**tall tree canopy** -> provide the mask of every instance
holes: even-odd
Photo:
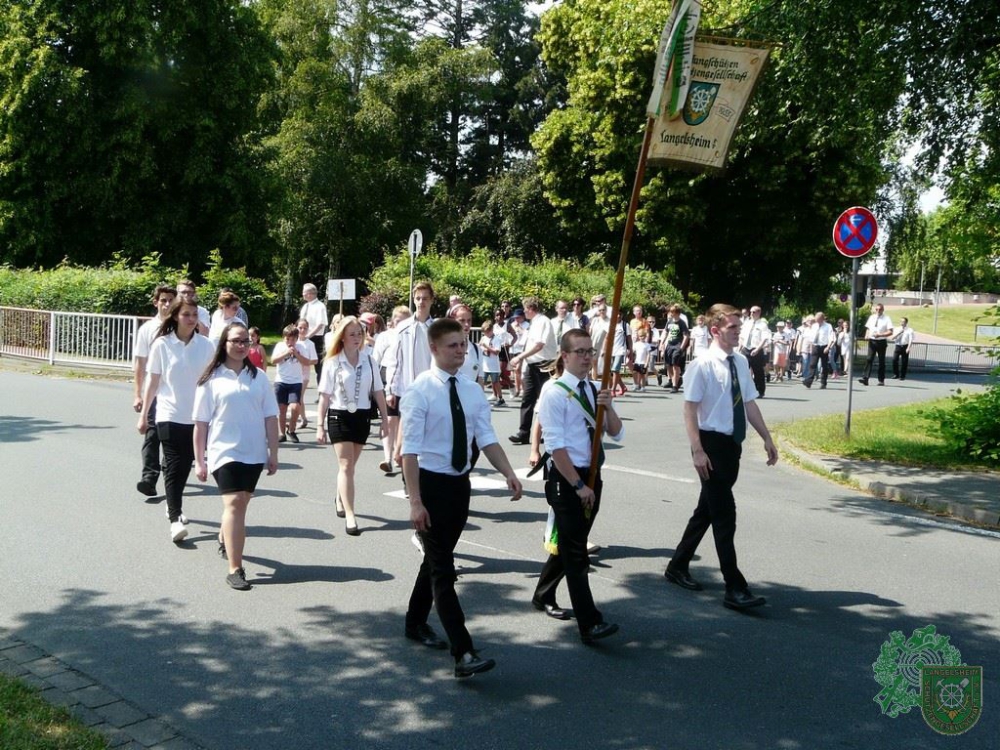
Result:
[[[127,258],[162,250],[172,264],[202,268],[210,250],[219,246],[229,262],[259,267],[260,254],[267,263],[267,202],[256,105],[271,82],[272,40],[264,34],[252,9],[238,0],[95,0],[85,3],[68,0],[0,0],[0,260],[22,265],[55,263],[64,257],[80,263],[99,263],[118,253]]]

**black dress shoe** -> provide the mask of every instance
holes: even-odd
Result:
[[[456,678],[462,678],[469,677],[475,674],[488,671],[492,669],[496,666],[496,662],[492,659],[484,659],[474,652],[471,651],[466,653],[456,661],[454,673]]]
[[[618,632],[619,626],[613,623],[601,622],[590,627],[581,633],[581,639],[583,643],[588,644],[593,643],[594,641],[608,637]]]
[[[868,379],[864,378],[861,378],[857,381],[861,384],[866,386],[870,385]]]
[[[345,525],[345,530],[348,535],[353,536],[360,536],[361,532],[357,525],[349,526]]]
[[[670,582],[675,584],[685,589],[693,591],[699,591],[703,590],[702,585],[692,578],[688,572],[683,572],[673,571],[668,568],[664,574],[665,578]]]
[[[556,604],[543,603],[533,599],[532,604],[536,610],[541,611],[551,618],[563,621],[573,619],[573,614],[572,610],[563,609]]]
[[[766,601],[765,597],[753,595],[747,588],[743,590],[727,590],[724,599],[724,606],[731,609],[738,610],[744,610],[764,605]]]
[[[530,442],[530,438],[527,436],[523,436],[520,434],[510,435],[508,439],[511,443],[517,445],[528,445]]]
[[[418,642],[427,647],[439,650],[443,650],[448,648],[447,642],[438,637],[434,630],[426,623],[416,628],[405,628],[405,638]]]

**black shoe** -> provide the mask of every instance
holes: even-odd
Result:
[[[283,434],[279,437],[278,442],[281,443],[286,443],[288,439],[286,435],[284,434]]]
[[[807,379],[802,381],[802,383],[805,387],[810,388],[812,387],[812,381],[811,379]]]
[[[343,507],[338,498],[337,502],[335,504],[335,512],[337,517],[342,518],[346,518],[346,513]]]
[[[157,491],[154,483],[144,479],[137,483],[136,487],[138,492],[148,497],[152,497],[157,495]]]
[[[583,643],[588,644],[593,643],[594,641],[608,637],[618,632],[619,628],[617,624],[603,622],[593,625],[581,634],[581,639]]]
[[[299,444],[300,442],[296,432],[289,432],[288,437],[291,442],[295,444]]]
[[[724,597],[724,606],[731,609],[738,610],[744,610],[764,605],[766,601],[765,597],[753,595],[747,588],[743,590],[727,590]]]
[[[880,381],[876,384],[879,386],[883,386],[885,385],[884,381]]]
[[[454,673],[456,678],[463,678],[491,670],[496,666],[496,662],[492,659],[483,659],[473,651],[469,651],[456,660]]]
[[[227,551],[224,542],[220,541],[219,540],[218,545],[217,552],[220,557],[225,560],[229,560],[228,559]]]
[[[418,642],[427,647],[439,650],[443,650],[448,648],[447,642],[438,637],[434,630],[426,623],[415,628],[405,628],[405,638]]]
[[[249,590],[252,588],[251,584],[247,582],[244,569],[241,567],[234,572],[227,575],[226,582],[231,588],[242,591]]]
[[[702,585],[692,578],[688,572],[671,571],[669,568],[665,570],[664,576],[668,581],[688,590],[695,591],[699,591],[703,590]]]
[[[866,386],[870,385],[868,379],[864,378],[861,378],[857,381],[861,384]]]
[[[554,619],[563,621],[573,619],[573,614],[572,610],[563,609],[556,604],[543,603],[536,600],[532,600],[532,604],[537,611],[542,611],[548,616]]]
[[[827,384],[826,383],[822,383],[820,387],[821,389],[825,389],[827,388]]]
[[[351,526],[345,526],[345,530],[348,535],[353,536],[360,536],[361,533],[359,528],[357,525]]]
[[[515,435],[509,436],[509,440],[512,444],[519,445],[527,445],[531,442],[528,436],[523,436],[520,434]]]

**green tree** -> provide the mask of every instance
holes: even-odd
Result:
[[[85,4],[66,0],[0,1],[0,260],[20,265],[51,265],[64,258],[83,263],[98,263],[118,252],[134,260],[159,250],[170,264],[203,269],[209,249],[219,247],[234,262],[258,270],[267,267],[270,255],[266,243],[266,206],[268,197],[256,104],[270,83],[272,44],[245,3],[233,0],[97,0]]]

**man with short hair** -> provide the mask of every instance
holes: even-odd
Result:
[[[302,289],[302,297],[306,302],[300,307],[299,318],[307,321],[308,327],[305,337],[312,342],[317,354],[317,361],[313,364],[318,383],[321,375],[323,355],[325,354],[324,338],[329,322],[327,307],[325,303],[318,299],[318,289],[313,283],[305,283]]]
[[[167,284],[159,284],[154,291],[152,302],[157,312],[156,316],[142,324],[136,332],[133,349],[134,393],[133,408],[136,413],[141,413],[143,405],[143,395],[146,377],[146,365],[152,343],[158,335],[163,322],[169,317],[169,313],[177,295],[177,289]],[[144,434],[141,452],[142,460],[142,474],[136,490],[149,498],[157,494],[156,486],[161,472],[160,442],[155,424],[156,401],[154,396],[147,412],[147,429]]]
[[[868,385],[875,359],[878,359],[877,377],[879,386],[885,386],[885,360],[888,342],[893,335],[893,327],[891,319],[884,312],[884,306],[880,303],[875,306],[875,312],[870,315],[866,323],[866,338],[868,342],[868,356],[863,375],[858,381],[863,385]]]
[[[555,359],[558,351],[556,344],[554,331],[551,320],[540,312],[540,303],[537,297],[531,296],[522,299],[522,305],[530,325],[525,340],[525,345],[522,352],[510,360],[511,368],[520,367],[522,362],[526,363],[527,367],[523,377],[523,392],[520,410],[520,423],[518,432],[509,438],[512,443],[526,445],[530,444],[530,431],[535,408],[542,386],[547,378],[541,367]]]
[[[680,316],[681,309],[678,304],[674,304],[669,309],[659,349],[670,382],[671,392],[675,394],[679,392],[681,374],[686,355],[686,351],[689,341],[689,328]]]
[[[468,519],[471,490],[470,475],[473,439],[493,466],[503,475],[515,501],[520,498],[522,489],[491,425],[489,405],[480,386],[458,375],[465,360],[468,337],[459,322],[445,317],[428,326],[428,344],[434,363],[416,377],[402,396],[403,472],[409,494],[410,518],[425,553],[409,599],[405,621],[405,637],[435,649],[449,648],[455,661],[454,676],[462,678],[493,669],[496,661],[480,657],[474,647],[455,588],[454,550]],[[448,638],[448,645],[437,636],[426,621],[434,605]]]
[[[910,351],[915,339],[915,334],[912,328],[908,327],[908,318],[903,317],[900,330],[894,335],[893,340],[895,345],[892,363],[893,375],[893,379],[905,380],[907,375]]]
[[[765,598],[751,594],[746,580],[738,568],[734,540],[736,528],[736,507],[732,489],[738,477],[742,446],[748,422],[763,439],[769,467],[778,461],[778,453],[755,400],[757,396],[746,358],[738,351],[741,325],[739,310],[728,305],[715,304],[706,314],[713,341],[708,350],[688,366],[685,378],[684,422],[691,449],[693,463],[702,484],[698,504],[664,573],[668,581],[688,590],[701,590],[702,586],[689,574],[689,566],[705,533],[711,526],[726,590],[723,604],[728,608],[742,610],[763,605]]]
[[[573,313],[569,311],[568,303],[564,300],[557,300],[555,307],[556,316],[551,320],[555,333],[557,347],[565,332],[574,329],[579,328],[579,322]]]
[[[432,359],[427,333],[432,320],[430,314],[435,295],[432,285],[426,281],[419,281],[413,286],[412,295],[414,306],[413,315],[398,322],[396,326],[396,336],[385,358],[387,362],[385,389],[388,416],[400,416],[399,403],[409,386],[422,373],[431,367]],[[394,453],[398,461],[402,431],[397,432],[397,440]]]
[[[197,292],[197,288],[193,281],[189,279],[183,279],[177,283],[177,294],[182,300],[197,304],[199,321],[197,331],[201,335],[208,337],[211,322],[211,316],[208,309],[198,304]]]
[[[587,644],[614,634],[619,629],[616,624],[606,622],[594,602],[589,583],[588,536],[600,507],[603,482],[598,468],[593,488],[588,487],[597,405],[605,407],[607,435],[618,443],[624,435],[623,423],[615,411],[610,392],[605,389],[599,393],[589,380],[590,362],[596,354],[589,336],[581,330],[571,330],[563,338],[559,354],[565,370],[558,379],[547,385],[539,403],[539,422],[546,449],[552,458],[545,486],[546,500],[552,509],[558,534],[557,552],[549,555],[543,567],[532,598],[533,607],[555,619],[566,620],[576,617],[581,640]],[[572,605],[572,611],[559,608],[555,590],[565,577]]]
[[[836,336],[831,325],[825,320],[825,314],[821,311],[816,313],[814,322],[809,333],[809,338],[811,342],[810,370],[805,375],[802,382],[807,388],[811,388],[818,370],[822,389],[827,388],[827,380],[830,369],[830,352],[836,345]]]
[[[767,320],[761,317],[762,313],[761,308],[757,305],[751,307],[749,317],[741,323],[740,343],[741,351],[747,358],[752,372],[755,385],[759,398],[763,398],[766,386],[766,380],[765,369],[767,361],[767,348],[770,342],[771,334]]]

